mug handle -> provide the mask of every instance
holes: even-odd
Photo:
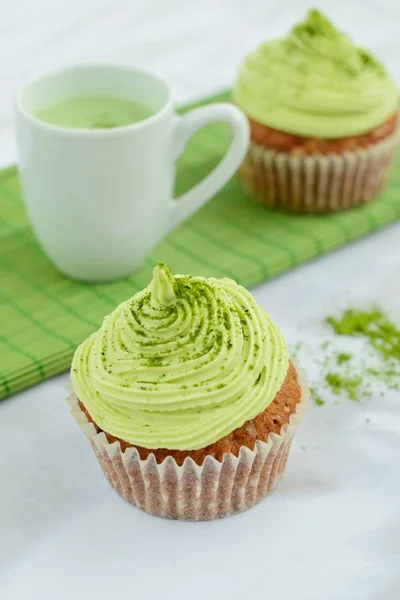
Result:
[[[195,109],[183,116],[178,118],[175,131],[175,158],[181,154],[189,138],[200,128],[210,123],[225,122],[230,126],[233,134],[230,146],[218,165],[201,181],[188,191],[176,199],[171,201],[170,229],[175,227],[194,213],[206,202],[211,199],[222,186],[230,179],[241,163],[248,149],[249,137],[249,128],[247,119],[243,113],[233,105],[221,103]]]

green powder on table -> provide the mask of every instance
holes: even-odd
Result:
[[[321,406],[326,403],[323,399],[324,391],[328,389],[335,395],[345,397],[358,402],[363,398],[372,396],[372,392],[384,395],[384,391],[375,391],[376,386],[394,390],[400,390],[400,331],[384,312],[378,308],[362,311],[350,308],[338,317],[328,316],[325,320],[338,336],[353,337],[357,336],[366,341],[370,348],[364,351],[350,352],[335,349],[335,340],[326,340],[319,344],[317,349],[298,344],[296,348],[307,350],[307,354],[315,354],[314,362],[319,366],[318,380],[311,389],[311,397],[316,405]]]
[[[390,366],[387,368],[367,368],[366,373],[374,377],[378,381],[384,384],[390,389],[396,390],[400,390],[400,370],[396,370],[395,366],[391,367]]]
[[[325,375],[325,381],[330,387],[334,394],[338,395],[344,392],[351,400],[359,400],[359,396],[360,386],[362,382],[362,378],[358,376],[356,377],[352,377],[344,376],[334,372],[330,372]]]
[[[321,397],[318,392],[316,388],[312,387],[311,386],[310,391],[311,397],[315,404],[319,406],[321,406],[325,404],[325,402]]]
[[[381,310],[377,309],[363,312],[352,309],[347,309],[340,318],[336,319],[331,316],[326,317],[326,322],[331,325],[335,332],[340,335],[355,336],[363,336],[368,339],[369,343],[382,355],[384,359],[396,359],[400,360],[400,331],[388,318]]]
[[[349,361],[352,358],[351,354],[347,353],[340,352],[340,353],[336,355],[336,361],[338,365],[340,365],[344,363]]]

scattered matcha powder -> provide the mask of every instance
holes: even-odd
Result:
[[[310,389],[311,397],[316,405],[320,406],[325,404],[325,401],[321,398],[316,389],[317,388],[311,387]]]
[[[353,400],[359,400],[359,395],[358,395],[362,378],[360,377],[348,377],[340,375],[341,374],[331,372],[325,375],[325,379],[326,383],[330,386],[331,390],[337,395],[341,394],[342,392],[346,393],[349,398]]]
[[[400,390],[400,330],[395,324],[391,322],[386,314],[378,308],[365,311],[359,311],[355,309],[348,309],[338,318],[328,316],[325,320],[337,335],[352,337],[357,336],[367,341],[370,347],[371,352],[353,354],[335,350],[334,343],[327,340],[322,342],[318,348],[318,356],[315,360],[319,367],[319,385],[311,388],[311,397],[316,405],[321,406],[326,403],[322,398],[324,389],[330,389],[335,395],[346,396],[352,400],[357,401],[372,395],[371,387],[377,384],[383,385],[388,389]],[[293,354],[295,355],[305,347],[304,342],[297,342]],[[382,390],[379,395],[385,395]]]
[[[377,309],[365,312],[360,312],[353,309],[348,309],[343,314],[341,318],[337,319],[330,316],[326,318],[326,322],[331,325],[336,334],[340,335],[357,336],[361,335],[368,339],[369,343],[382,355],[384,359],[396,359],[400,360],[400,331],[388,318],[381,310]]]
[[[351,355],[350,354],[341,352],[342,353],[337,354],[336,357],[337,364],[340,365],[350,360],[351,359]]]

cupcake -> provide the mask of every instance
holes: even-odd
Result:
[[[293,28],[287,37],[264,43],[246,57],[240,67],[234,91],[234,100],[248,116],[251,134],[250,148],[240,171],[246,190],[260,202],[274,208],[301,213],[322,213],[351,208],[373,200],[382,189],[396,145],[398,128],[398,90],[396,84],[376,58],[363,49],[354,45],[348,37],[340,32],[318,11],[311,10],[304,21]]]
[[[156,265],[150,285],[117,308],[105,318],[101,328],[79,346],[74,355],[71,371],[73,392],[69,398],[73,416],[88,437],[109,482],[125,500],[157,516],[187,520],[207,520],[224,517],[249,508],[265,497],[274,487],[283,472],[293,436],[306,406],[307,388],[302,376],[291,361],[281,333],[247,290],[232,280],[173,275],[165,265]]]

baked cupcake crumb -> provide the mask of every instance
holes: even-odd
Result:
[[[293,155],[306,155],[311,156],[315,154],[339,154],[360,149],[364,149],[384,140],[396,132],[399,122],[399,116],[397,112],[391,116],[382,124],[363,134],[345,137],[338,139],[307,137],[287,133],[257,122],[249,118],[249,122],[252,141],[257,144],[266,148],[280,152],[289,153]]]

